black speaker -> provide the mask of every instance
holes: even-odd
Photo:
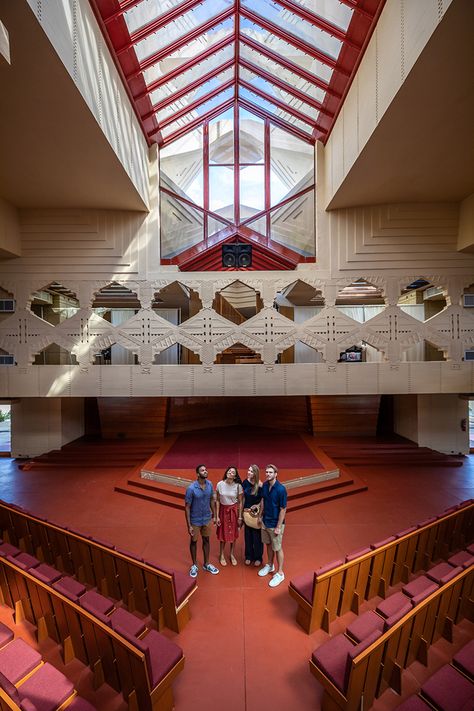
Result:
[[[222,266],[226,268],[248,268],[252,266],[252,245],[243,243],[232,243],[222,245]]]

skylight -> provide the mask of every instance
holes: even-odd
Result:
[[[225,111],[231,101],[278,122],[279,126],[309,141],[326,140],[365,44],[374,26],[384,0],[181,0],[90,0],[102,19],[148,140],[165,145],[212,117],[216,111]]]

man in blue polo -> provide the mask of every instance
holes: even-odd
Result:
[[[211,483],[208,479],[208,472],[205,465],[201,464],[196,467],[197,480],[188,486],[185,496],[185,514],[188,532],[190,536],[190,549],[192,565],[188,574],[194,578],[198,576],[197,555],[197,545],[198,535],[201,534],[204,563],[203,569],[214,575],[218,574],[219,570],[209,562],[209,553],[210,547],[209,538],[212,528],[211,521],[215,526],[216,520],[216,507],[214,491]]]
[[[277,587],[285,578],[283,571],[284,555],[282,547],[282,539],[285,526],[285,518],[287,503],[287,489],[277,480],[278,470],[275,465],[269,463],[266,467],[266,480],[262,487],[262,501],[263,509],[260,514],[262,526],[261,530],[262,542],[266,545],[268,561],[266,565],[259,570],[258,575],[264,577],[270,573],[274,573],[269,583],[270,588]],[[274,558],[275,553],[278,564],[278,569],[275,573]]]

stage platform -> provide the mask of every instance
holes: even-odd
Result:
[[[278,467],[278,479],[288,487],[289,500],[288,511],[302,508],[335,498],[366,490],[366,485],[349,471],[340,469],[328,455],[317,446],[314,438],[308,434],[291,433],[257,428],[229,427],[195,431],[173,435],[164,438],[159,448],[143,465],[115,487],[116,491],[179,509],[184,509],[184,490],[196,477],[195,467],[202,462],[207,466],[210,480],[215,486],[228,466],[237,466],[242,479],[246,478],[248,465],[257,463],[261,471],[260,479],[265,481],[265,464],[272,463]]]

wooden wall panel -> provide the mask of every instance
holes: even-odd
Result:
[[[108,439],[126,438],[131,439],[161,439],[165,436],[168,398],[163,397],[151,398],[104,397],[106,398],[98,398],[98,406],[102,437]]]
[[[171,433],[216,427],[241,426],[257,427],[302,432],[310,432],[310,423],[307,397],[294,396],[282,397],[211,397],[171,398],[170,403],[167,433]]]
[[[352,436],[376,436],[380,404],[380,395],[360,395],[358,396],[311,396],[310,400],[313,432],[315,436],[327,433]]]

